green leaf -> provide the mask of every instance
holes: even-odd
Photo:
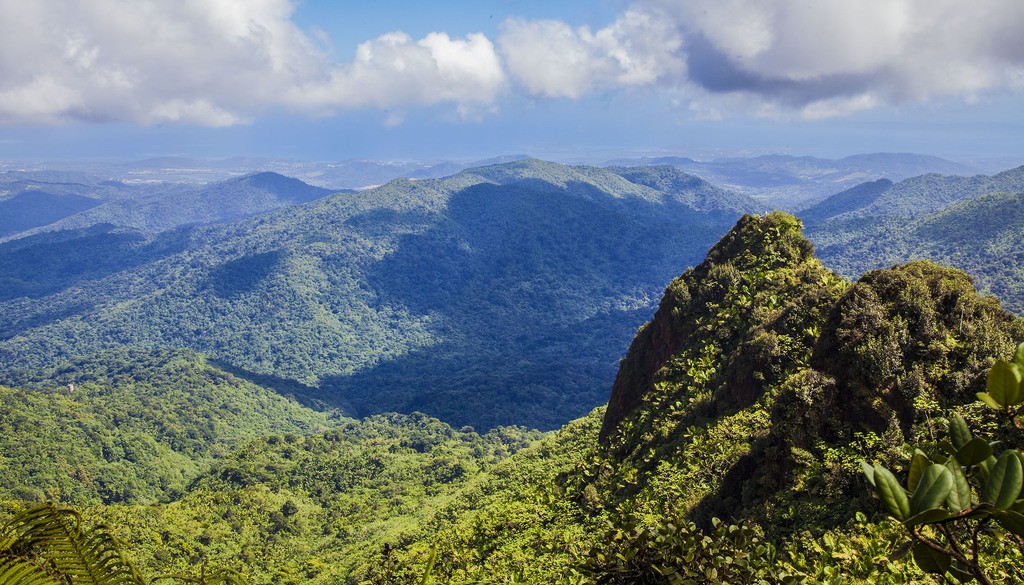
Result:
[[[892,561],[900,560],[906,556],[910,552],[916,541],[910,540],[905,542],[894,550],[891,554],[888,555],[888,559]]]
[[[998,360],[992,367],[988,375],[986,388],[990,397],[1002,407],[1006,407],[1012,405],[1010,401],[1019,398],[1021,381],[1021,367],[1004,361]]]
[[[970,507],[972,497],[970,485],[968,481],[956,459],[950,458],[946,463],[946,467],[950,470],[953,480],[953,485],[947,498],[946,503],[947,507],[955,512],[960,512]]]
[[[941,508],[931,508],[917,514],[905,521],[904,524],[907,528],[922,524],[928,524],[940,522],[948,519],[956,515]]]
[[[1024,537],[1024,516],[1020,513],[1012,511],[1007,511],[1002,514],[996,516],[996,520],[1007,530],[1021,537]]]
[[[975,576],[968,571],[958,566],[958,562],[955,562],[949,567],[948,574],[952,575],[954,579],[961,583],[969,583],[975,580]]]
[[[961,447],[957,452],[955,457],[960,464],[966,466],[970,466],[978,464],[984,461],[993,455],[992,448],[987,442],[980,438],[973,438]]]
[[[996,459],[993,455],[984,461],[978,464],[977,469],[980,476],[983,481],[987,481],[989,476],[990,471],[996,463]]]
[[[906,493],[900,485],[893,474],[889,470],[877,464],[874,468],[874,477],[879,495],[888,512],[900,521],[907,519],[910,515],[910,510],[909,501]]]
[[[1024,368],[1024,342],[1018,345],[1016,350],[1012,362]]]
[[[995,510],[1005,510],[1014,504],[1020,494],[1024,480],[1024,470],[1015,451],[1011,450],[1003,453],[991,469],[982,494],[983,501],[993,503]]]
[[[941,574],[945,574],[949,569],[952,561],[950,556],[934,550],[922,543],[919,543],[913,547],[913,557],[917,565],[926,573]]]
[[[861,459],[860,463],[862,470],[868,481],[873,487],[875,486],[874,471],[874,467],[865,461]]]
[[[950,419],[950,437],[954,447],[958,450],[968,443],[972,438],[971,432],[963,418],[958,415]]]
[[[915,449],[915,453],[912,459],[909,471],[908,480],[908,489],[912,492],[916,489],[922,474],[931,462],[923,452]]]
[[[13,558],[0,560],[0,583],[7,585],[61,585],[61,583],[47,573],[43,568],[23,559]]]
[[[994,398],[990,394],[986,392],[978,392],[976,394],[977,398],[991,408],[995,410],[1003,410],[1003,406],[996,402]]]
[[[955,455],[957,451],[956,447],[948,440],[942,440],[938,443],[938,447],[945,453],[951,456]]]
[[[910,514],[915,515],[936,508],[946,500],[953,486],[953,478],[949,469],[940,464],[931,464],[924,470],[909,502]]]

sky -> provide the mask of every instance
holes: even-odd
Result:
[[[210,158],[249,156],[313,160],[376,159],[474,159],[521,153],[559,161],[681,154],[702,158],[775,153],[836,157],[865,152],[912,152],[959,158],[1024,158],[1024,6],[1020,0],[551,0],[373,1],[347,0],[0,0],[0,160],[137,159],[159,156]]]

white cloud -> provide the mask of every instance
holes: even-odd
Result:
[[[74,121],[129,121],[145,124],[177,122],[219,127],[248,121],[268,107],[283,106],[313,114],[327,114],[339,108],[425,105],[448,102],[458,105],[493,101],[505,82],[501,63],[490,41],[479,33],[460,40],[435,32],[416,42],[399,32],[361,44],[354,63],[332,64],[318,48],[327,45],[323,31],[313,30],[311,39],[291,21],[293,6],[289,0],[187,0],[171,2],[160,0],[34,0],[0,3],[0,123],[53,124]]]
[[[591,92],[640,86],[685,93],[698,110],[716,117],[727,111],[775,117],[795,113],[811,118],[846,115],[854,111],[931,98],[957,96],[967,99],[989,90],[1007,88],[1020,91],[1024,68],[1024,38],[1018,27],[1024,20],[1024,2],[1013,0],[981,0],[971,3],[949,0],[639,0],[612,25],[595,33],[557,21],[509,20],[498,42],[510,73],[526,92],[537,97],[579,98]]]
[[[1024,4],[1015,0],[981,0],[969,3],[952,0],[820,0],[813,2],[798,0],[645,0],[642,8],[673,24],[683,37],[690,81],[696,90],[713,94],[744,93],[758,101],[773,103],[813,118],[846,114],[883,105],[951,96],[968,97],[988,90],[1011,87],[1024,69],[1024,43],[1018,27],[1024,20]]]
[[[332,67],[323,78],[313,79],[288,91],[283,101],[291,106],[304,109],[321,109],[371,107],[385,108],[407,105],[430,105],[442,102],[469,103],[487,103],[493,101],[505,84],[505,76],[492,43],[483,34],[469,34],[465,40],[453,39],[443,33],[432,33],[417,42],[404,33],[396,32],[359,44],[353,63]]]
[[[491,113],[510,89],[533,97],[579,99],[594,93],[627,90],[665,91],[686,109],[716,118],[738,112],[756,115],[827,117],[900,103],[950,97],[978,101],[989,91],[1024,91],[1024,2],[1017,0],[753,0],[637,0],[607,27],[594,30],[555,20],[507,19],[496,42],[477,32],[458,39],[437,31],[417,40],[397,31],[360,44],[351,63],[332,63],[322,49],[332,42],[320,28],[305,32],[292,22],[293,0],[36,0],[0,3],[0,124],[58,124],[71,121],[199,124],[221,126],[244,123],[277,106],[317,116],[360,107],[403,112],[414,107],[449,104],[458,119],[474,120]],[[386,117],[389,124],[399,123],[402,114]]]
[[[528,93],[536,96],[578,98],[595,90],[646,85],[675,80],[686,69],[676,53],[680,47],[680,40],[673,30],[654,20],[650,14],[627,10],[613,25],[593,32],[587,27],[572,28],[566,23],[551,20],[531,21],[512,19],[505,22],[499,43],[509,71]]]

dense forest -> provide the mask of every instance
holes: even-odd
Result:
[[[510,423],[551,430],[604,402],[615,368],[634,331],[648,317],[666,282],[684,266],[694,263],[743,213],[760,209],[751,199],[719,188],[669,167],[609,170],[528,160],[465,171],[446,179],[402,180],[359,194],[341,193],[238,222],[205,227],[183,227],[150,236],[126,227],[105,225],[38,234],[0,244],[0,371],[6,379],[115,347],[189,348],[215,359],[237,375],[278,381],[288,391],[358,416],[391,411],[421,411],[458,426],[471,425],[485,429]]]
[[[143,575],[195,574],[198,566],[236,571],[255,583],[729,583],[1017,581],[1024,579],[1021,419],[1024,321],[1003,310],[995,298],[978,294],[967,274],[922,260],[870,272],[851,283],[821,264],[795,217],[778,213],[745,216],[701,261],[669,284],[653,318],[638,331],[619,369],[608,405],[545,435],[507,426],[482,434],[469,427],[458,429],[424,415],[380,415],[356,421],[275,391],[256,378],[241,379],[192,352],[113,352],[43,372],[9,394],[35,392],[36,400],[11,401],[12,443],[31,445],[34,420],[63,418],[72,429],[63,446],[101,486],[142,481],[131,492],[71,490],[84,515],[81,531],[116,534],[120,555]],[[30,503],[39,494],[9,493],[8,558],[44,514]],[[89,423],[118,416],[120,399],[143,414],[122,427],[134,438],[96,451]],[[197,473],[171,481],[157,472],[126,478],[117,458],[134,457],[157,471],[170,456],[195,462]],[[203,415],[210,412],[221,442],[202,450]],[[8,484],[31,485],[32,471],[5,464]],[[169,435],[157,423],[172,412],[193,412]],[[124,394],[136,381],[145,391],[138,400]],[[149,446],[149,458],[131,452],[135,445]]]
[[[989,177],[923,176],[867,182],[791,214],[762,211],[762,203],[666,165],[598,168],[519,160],[437,179],[399,180],[366,192],[330,194],[273,174],[251,175],[201,190],[174,189],[128,204],[118,184],[91,184],[104,202],[51,188],[72,229],[31,230],[0,244],[0,583],[78,583],[87,574],[126,584],[164,578],[203,583],[877,583],[1014,582],[1024,580],[1024,373],[1023,266],[1017,250],[1024,167]],[[163,225],[131,225],[138,204],[194,210]]]

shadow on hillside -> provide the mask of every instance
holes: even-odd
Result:
[[[352,410],[351,406],[346,404],[344,400],[338,400],[332,397],[325,397],[319,388],[308,386],[297,381],[273,375],[255,373],[218,359],[207,358],[210,364],[232,375],[264,388],[272,390],[283,397],[291,399],[306,407],[323,412],[337,409],[348,415]]]
[[[353,375],[329,377],[322,382],[323,395],[351,401],[360,416],[387,411],[424,412],[455,425],[492,426],[513,424],[552,429],[606,401],[618,363],[637,327],[649,318],[667,283],[704,256],[709,246],[732,226],[739,214],[734,212],[701,213],[668,195],[662,200],[612,196],[592,184],[570,181],[564,187],[539,179],[522,179],[507,185],[477,184],[453,193],[441,215],[398,237],[392,253],[365,269],[367,283],[379,305],[407,307],[413,314],[429,316],[441,343],[381,363]],[[398,216],[386,215],[351,221],[369,230],[375,219],[397,221]]]
[[[185,228],[165,232],[154,238],[136,230],[120,228],[110,224],[101,224],[87,228],[39,234],[0,244],[0,302],[21,297],[38,298],[83,285],[89,281],[97,281],[116,273],[127,271],[182,251],[187,247],[191,229]]]
[[[320,390],[324,402],[353,405],[350,414],[361,417],[384,412],[421,412],[440,419],[455,427],[470,425],[482,432],[498,426],[512,425],[551,430],[585,414],[607,401],[617,364],[637,326],[650,316],[650,309],[612,315],[604,314],[550,331],[543,337],[525,337],[478,345],[449,343],[410,353],[347,376],[334,376],[323,379]]]

